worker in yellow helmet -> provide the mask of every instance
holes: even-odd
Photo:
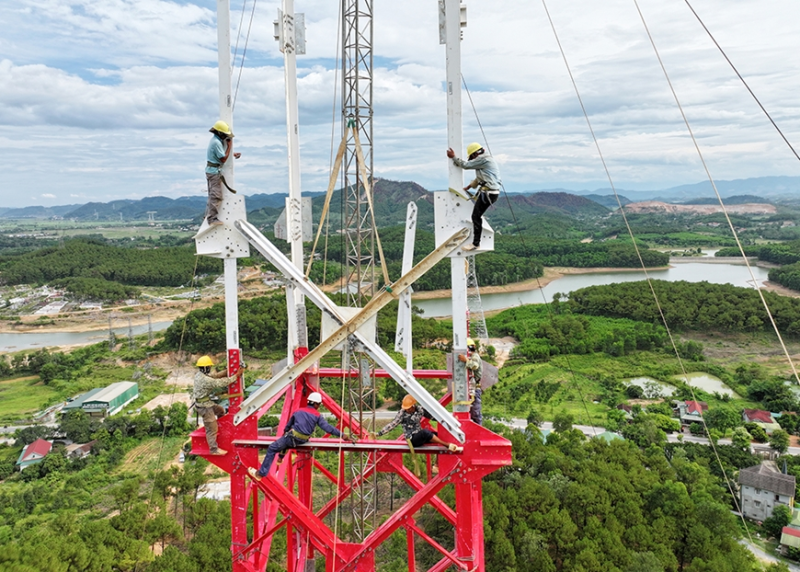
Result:
[[[207,149],[207,165],[205,170],[208,189],[208,200],[206,212],[206,220],[210,226],[222,225],[218,218],[218,213],[223,197],[222,185],[224,181],[221,176],[220,171],[221,167],[229,158],[232,148],[233,133],[227,123],[220,120],[215,123],[209,131],[213,134]],[[234,158],[239,159],[242,153],[233,153]]]
[[[481,385],[482,373],[482,361],[475,342],[471,337],[466,340],[468,354],[458,354],[458,360],[466,364],[467,370],[470,396],[472,401],[470,409],[470,416],[471,420],[479,425],[482,425],[482,389]]]
[[[476,178],[466,186],[463,190],[468,192],[469,189],[478,189],[472,214],[473,230],[473,242],[465,245],[461,248],[466,251],[471,251],[479,249],[482,231],[482,218],[487,209],[498,200],[502,183],[498,165],[494,158],[478,143],[471,143],[467,148],[468,161],[464,161],[456,156],[452,148],[448,148],[447,157],[453,160],[454,164],[460,168],[476,171]]]
[[[227,371],[214,372],[210,371],[214,364],[210,357],[206,355],[199,358],[196,365],[198,370],[194,378],[193,395],[194,408],[202,418],[206,434],[210,455],[224,455],[228,452],[219,448],[217,443],[218,423],[217,418],[225,415],[225,410],[213,399],[220,390],[227,387],[233,381],[227,377]]]

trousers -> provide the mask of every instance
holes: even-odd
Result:
[[[290,433],[288,433],[276,440],[268,447],[266,455],[258,472],[259,476],[264,477],[268,474],[276,454],[280,453],[282,455],[289,449],[295,448],[299,445],[307,442],[306,440],[302,440],[295,437]]]
[[[477,247],[479,247],[482,233],[482,219],[483,215],[490,206],[496,202],[500,193],[490,194],[481,190],[478,194],[472,214],[473,230],[473,244]]]
[[[218,217],[218,213],[223,197],[221,178],[219,173],[213,174],[206,173],[208,192],[208,199],[206,213],[206,219],[209,224],[219,221]]]
[[[214,405],[209,407],[195,406],[197,413],[201,416],[206,433],[206,438],[210,452],[215,452],[218,447],[217,441],[218,427],[218,418],[225,414],[225,409],[218,405]]]
[[[470,408],[470,419],[475,423],[482,426],[482,389],[477,388],[474,394],[474,398]]]

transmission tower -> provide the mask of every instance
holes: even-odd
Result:
[[[363,152],[367,183],[371,187],[373,168],[373,55],[372,51],[373,35],[373,17],[372,0],[343,0],[342,5],[342,127],[344,133],[352,122],[358,131]],[[348,138],[342,169],[343,179],[344,207],[343,228],[346,238],[345,275],[347,292],[353,306],[361,306],[363,295],[370,296],[375,292],[375,259],[374,254],[375,232],[369,218],[368,204],[364,186],[358,166],[355,139],[351,134]]]
[[[344,202],[343,229],[346,238],[345,269],[345,285],[349,307],[362,307],[365,297],[372,297],[376,291],[375,252],[375,230],[369,210],[369,198],[365,194],[372,192],[373,174],[373,51],[373,0],[342,0],[342,129],[348,136],[342,167]],[[363,540],[376,526],[378,490],[377,471],[373,470],[376,456],[375,452],[355,452],[349,455],[350,470],[354,478],[364,475],[370,476],[358,480],[350,499],[353,533],[357,540]],[[343,370],[358,369],[358,374],[348,379],[349,410],[362,426],[373,433],[375,426],[376,388],[373,365],[364,353],[348,351],[343,351]],[[355,133],[347,127],[353,125],[358,134],[361,156],[357,147]],[[359,159],[364,161],[359,167]]]

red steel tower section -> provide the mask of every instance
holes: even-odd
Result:
[[[411,452],[405,441],[379,441],[365,436],[354,443],[332,439],[311,439],[259,482],[252,482],[246,475],[247,467],[258,467],[258,449],[267,447],[275,437],[258,437],[257,419],[280,399],[284,400],[278,429],[280,433],[294,411],[305,404],[306,394],[319,390],[320,377],[339,378],[358,375],[355,370],[322,369],[308,372],[241,424],[234,426],[232,419],[241,402],[241,397],[232,398],[230,412],[220,419],[219,443],[229,453],[222,457],[209,455],[203,428],[192,433],[193,453],[202,456],[230,474],[231,484],[233,572],[265,571],[274,533],[285,527],[287,540],[286,569],[290,572],[314,571],[314,558],[323,556],[327,572],[363,572],[376,571],[375,550],[395,532],[402,529],[407,535],[409,571],[416,571],[415,540],[420,538],[441,553],[442,559],[429,572],[443,571],[454,565],[459,570],[484,571],[482,484],[483,477],[503,466],[511,465],[511,445],[508,440],[470,421],[468,413],[456,413],[466,437],[463,453],[454,454],[438,446],[423,446],[414,452],[425,457],[426,473],[420,478],[403,464],[403,454]],[[365,451],[375,456],[375,471],[394,474],[415,491],[413,495],[360,543],[344,542],[323,520],[336,511],[364,475],[348,482],[342,469],[337,476],[314,458],[314,450],[336,451],[341,457],[348,451]],[[455,528],[455,547],[445,547],[428,535],[416,522],[415,515],[428,504]],[[339,428],[348,428],[356,435],[363,435],[362,429],[332,397],[322,391],[324,407],[337,419]],[[315,503],[314,484],[322,478],[335,486],[335,496],[323,503]],[[436,495],[449,484],[455,487],[455,511]],[[450,371],[413,371],[416,378],[450,378]],[[239,351],[229,352],[229,374],[238,375]],[[241,394],[241,376],[237,377],[229,393]],[[443,426],[438,426],[439,435],[446,440],[455,441]],[[432,462],[438,456],[438,475],[432,472]],[[308,351],[301,348],[295,357],[298,362]],[[441,401],[446,406],[452,398],[449,392]],[[377,370],[376,377],[388,377],[385,371]]]

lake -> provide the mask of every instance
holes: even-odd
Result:
[[[84,332],[40,332],[0,333],[0,353],[14,352],[23,350],[36,349],[47,347],[83,344],[84,345],[97,343],[108,340],[108,329],[103,330],[95,330]],[[171,325],[172,321],[152,322],[152,331],[162,331]],[[134,336],[148,333],[148,325],[144,324],[132,328]],[[115,335],[119,337],[128,337],[128,326],[113,328]]]
[[[685,380],[688,378],[688,385],[701,389],[709,393],[718,393],[722,395],[728,395],[737,399],[739,396],[718,378],[712,375],[701,372],[694,372],[692,373],[687,373],[686,376],[680,375],[674,376],[676,380]]]
[[[480,295],[484,311],[498,310],[523,305],[550,302],[555,293],[567,293],[584,287],[634,281],[645,280],[644,271],[637,270],[566,275],[551,282],[542,289],[537,288],[521,292],[490,294]],[[684,263],[675,260],[671,268],[647,271],[650,278],[659,280],[697,282],[705,281],[716,284],[730,284],[743,287],[753,287],[747,267],[743,265],[727,263],[702,263],[698,262]],[[452,315],[452,307],[450,298],[416,300],[412,303],[423,311],[423,317],[444,317]],[[753,273],[759,286],[768,279],[768,269],[752,266]]]

